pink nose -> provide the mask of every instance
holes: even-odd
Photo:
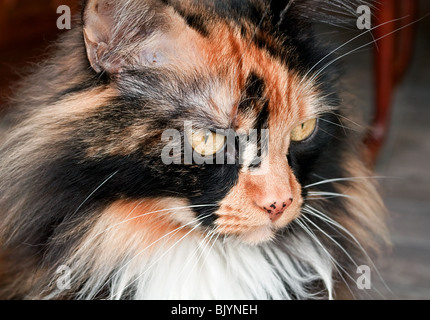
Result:
[[[278,220],[283,214],[286,209],[292,204],[294,198],[290,198],[287,200],[273,199],[273,198],[268,201],[266,200],[261,203],[263,204],[258,204],[260,207],[268,213],[271,221],[274,222]]]

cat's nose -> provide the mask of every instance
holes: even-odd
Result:
[[[293,198],[289,198],[287,197],[286,199],[282,198],[277,199],[273,197],[269,197],[263,200],[256,204],[261,208],[266,211],[269,216],[271,221],[274,222],[278,220],[283,214],[286,209],[293,203]]]

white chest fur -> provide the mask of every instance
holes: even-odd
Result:
[[[160,246],[149,258],[144,255],[136,255],[123,259],[122,265],[114,270],[100,270],[92,275],[81,292],[81,299],[92,299],[108,281],[110,289],[110,299],[121,299],[130,296],[134,299],[147,299],[210,300],[214,299],[229,300],[244,300],[289,299],[293,298],[308,299],[313,297],[305,288],[314,280],[320,280],[325,284],[329,297],[332,298],[332,267],[329,259],[321,253],[305,238],[292,238],[282,246],[269,243],[261,246],[249,246],[230,239],[206,242],[196,237],[187,237],[174,245]]]

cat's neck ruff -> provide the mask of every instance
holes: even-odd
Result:
[[[121,265],[109,267],[108,262],[102,269],[94,270],[79,294],[79,299],[94,299],[104,288],[109,287],[109,299],[123,299],[152,300],[156,299],[187,300],[246,300],[255,299],[259,300],[274,299],[314,299],[315,295],[308,291],[310,284],[319,281],[325,285],[327,298],[332,298],[332,265],[329,258],[308,240],[302,237],[290,238],[281,244],[268,243],[260,246],[250,246],[232,239],[218,239],[214,241],[204,241],[198,236],[191,235],[172,245],[171,243],[159,246],[150,257],[144,254],[124,258]],[[79,264],[74,272],[78,272]]]

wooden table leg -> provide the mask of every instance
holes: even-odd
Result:
[[[385,24],[373,30],[375,40],[381,38],[375,45],[375,64],[374,68],[375,78],[375,102],[376,106],[371,131],[366,139],[366,143],[368,147],[370,162],[375,163],[382,145],[385,138],[388,125],[388,121],[392,99],[394,70],[393,66],[395,58],[395,34],[387,35],[394,31],[396,26],[395,23],[385,23],[395,19],[395,1],[391,0],[381,0],[376,6],[375,10],[377,19],[377,25]]]
[[[413,26],[408,26],[415,21],[417,14],[417,0],[380,0],[377,4],[375,10],[376,14],[376,26],[381,25],[373,30],[374,38],[379,39],[375,46],[375,65],[374,69],[375,77],[375,111],[370,133],[365,140],[368,147],[368,154],[369,162],[373,164],[375,163],[388,133],[394,87],[402,78],[409,64],[412,55],[415,29]],[[396,22],[388,23],[399,18],[403,18]],[[398,31],[402,26],[407,26]]]

